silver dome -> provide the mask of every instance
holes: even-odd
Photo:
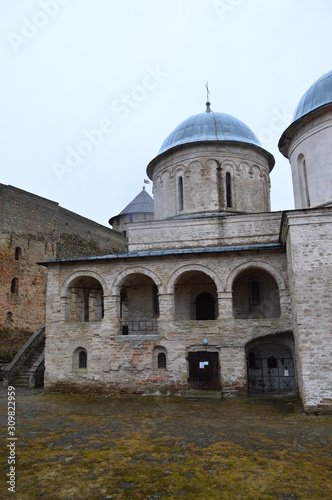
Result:
[[[162,144],[158,154],[159,155],[177,146],[189,143],[209,141],[225,141],[242,142],[251,144],[262,147],[258,139],[248,126],[236,118],[228,114],[211,111],[208,105],[207,111],[190,117],[177,126],[165,140]]]
[[[295,111],[292,121],[293,122],[314,110],[322,106],[327,104],[332,103],[332,70],[322,76],[315,82],[313,84],[303,96],[300,101]]]
[[[283,133],[279,141],[278,146],[281,153],[288,159],[288,154],[289,148],[294,132],[302,118],[321,108],[332,104],[332,70],[322,76],[315,82],[313,84],[303,96],[300,101],[296,109],[291,123],[287,129]]]

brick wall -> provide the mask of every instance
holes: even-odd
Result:
[[[126,244],[124,239],[117,233],[107,228],[59,207],[57,203],[10,186],[0,185],[0,325],[0,329],[10,328],[16,330],[24,329],[32,332],[45,323],[45,304],[47,271],[36,263],[58,257],[92,255],[126,251]],[[13,279],[17,279],[18,287],[15,291],[11,290]]]

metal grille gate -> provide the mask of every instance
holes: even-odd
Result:
[[[296,390],[294,363],[293,358],[276,358],[272,356],[268,358],[261,358],[247,359],[248,394],[281,394],[294,393]]]

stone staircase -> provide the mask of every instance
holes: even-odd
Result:
[[[44,359],[45,337],[45,327],[42,327],[35,332],[17,354],[9,365],[6,366],[3,371],[3,384],[6,388],[9,384],[15,387],[43,387],[44,379]]]

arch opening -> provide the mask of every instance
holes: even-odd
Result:
[[[276,395],[280,394],[291,394],[296,392],[295,364],[293,356],[289,347],[281,343],[277,343],[261,340],[252,342],[248,345],[246,350],[247,370],[248,394],[255,394]]]
[[[215,284],[211,277],[201,271],[187,271],[179,276],[174,286],[174,312],[176,320],[215,320],[218,315],[217,289]]]
[[[74,279],[69,285],[67,289],[67,297],[69,298],[66,311],[66,320],[73,322],[92,322],[101,321],[104,316],[104,311],[103,288],[98,280],[89,276],[81,276]]]
[[[73,356],[73,370],[86,370],[88,361],[87,351],[84,347],[79,347],[74,351]]]
[[[158,288],[154,281],[148,276],[138,273],[134,273],[124,278],[120,287],[120,311],[121,335],[144,335],[157,333],[157,319],[159,316],[159,309]]]
[[[156,346],[153,351],[153,368],[156,370],[167,370],[167,351],[165,347],[161,346]]]
[[[306,161],[304,156],[301,152],[298,157],[297,160],[298,172],[300,187],[301,198],[302,202],[302,206],[305,208],[309,208],[311,204],[310,201],[309,187],[308,183],[307,170]]]
[[[251,269],[242,272],[238,275],[233,284],[233,316],[238,319],[271,318],[277,318],[281,315],[279,292],[278,285],[274,277],[267,272],[260,269]]]

